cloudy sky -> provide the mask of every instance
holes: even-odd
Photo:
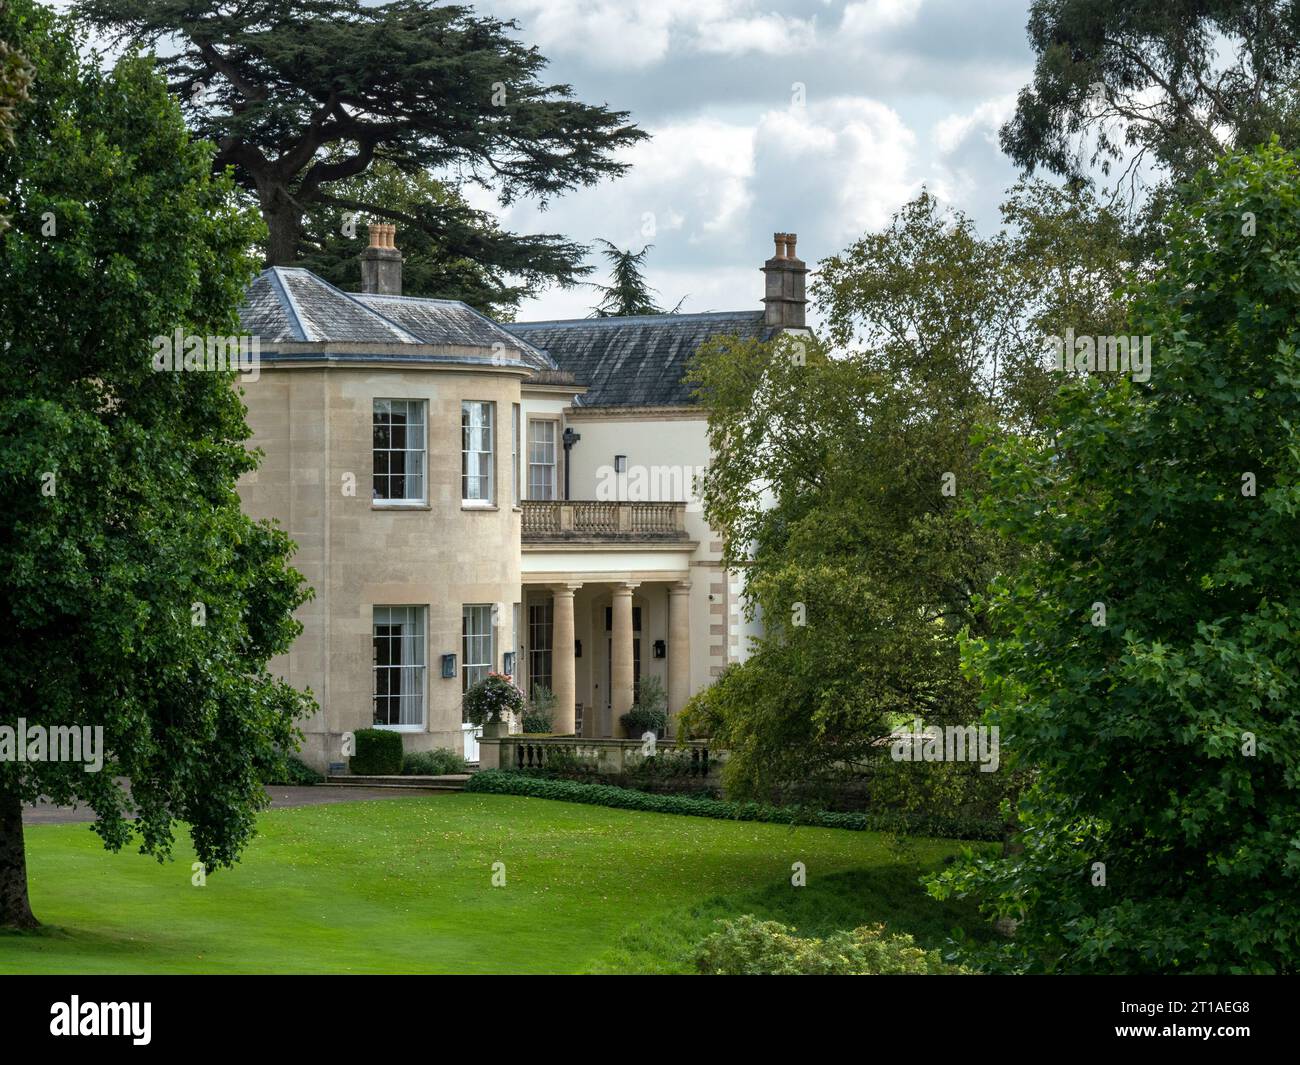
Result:
[[[761,261],[771,254],[773,230],[797,231],[800,255],[811,264],[886,220],[923,186],[991,228],[997,221],[996,205],[1017,174],[997,148],[996,133],[1032,69],[1025,31],[1027,0],[478,0],[476,9],[519,21],[519,38],[538,47],[551,61],[548,80],[572,83],[580,99],[626,110],[652,138],[626,154],[633,167],[625,177],[567,195],[542,212],[528,202],[497,213],[515,231],[556,231],[586,242],[601,236],[625,248],[651,244],[648,278],[669,306],[685,295],[684,312],[758,307]],[[596,298],[590,290],[551,290],[522,307],[520,319],[586,316]],[[497,208],[488,196],[478,196],[476,205]]]

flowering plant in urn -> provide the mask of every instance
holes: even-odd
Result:
[[[525,702],[523,694],[514,684],[509,674],[489,673],[485,678],[472,685],[464,694],[463,705],[466,719],[475,726],[508,721],[511,714],[516,714],[522,711]]]

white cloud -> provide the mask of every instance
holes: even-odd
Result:
[[[487,5],[496,16],[518,18],[524,38],[550,56],[575,56],[594,67],[609,69],[645,69],[665,60],[675,45],[704,55],[783,54],[810,48],[816,39],[815,17],[806,19],[757,10],[756,0],[656,0],[652,3],[632,4],[622,0],[498,0]]]
[[[918,16],[923,0],[861,0],[846,5],[841,22],[841,32],[847,35],[860,38],[913,22]]]

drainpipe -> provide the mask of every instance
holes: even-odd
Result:
[[[570,452],[573,445],[581,439],[581,435],[573,431],[571,427],[566,427],[562,435],[562,441],[564,452],[564,498],[567,502],[570,497]]]

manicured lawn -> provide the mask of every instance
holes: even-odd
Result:
[[[0,935],[0,972],[508,972],[681,971],[688,968],[691,942],[734,907],[792,921],[811,932],[878,919],[932,941],[963,916],[923,897],[915,875],[960,847],[948,841],[920,841],[903,859],[875,834],[641,813],[511,796],[459,794],[274,810],[261,816],[261,832],[234,871],[217,872],[204,887],[191,886],[191,851],[178,844],[175,861],[162,865],[132,852],[109,855],[85,825],[29,826],[26,837],[33,908],[47,928],[37,935]],[[789,886],[791,864],[798,860],[808,867],[808,888]],[[491,886],[495,862],[505,863],[506,887]]]

